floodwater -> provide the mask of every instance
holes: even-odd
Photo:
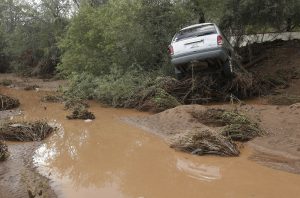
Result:
[[[42,92],[25,92],[20,90],[2,89],[7,94],[19,98],[22,105],[21,108],[24,112],[24,119],[28,120],[41,119],[46,119],[57,125],[61,129],[41,144],[37,149],[34,155],[34,162],[41,174],[50,178],[52,186],[59,197],[66,198],[96,197],[111,198],[165,198],[169,197],[176,198],[220,197],[224,198],[255,197],[267,198],[286,197],[300,197],[300,176],[264,167],[247,159],[251,154],[251,149],[243,148],[241,157],[235,158],[227,158],[211,156],[199,157],[174,151],[162,140],[156,136],[122,122],[120,118],[131,116],[144,116],[148,114],[129,110],[108,108],[102,107],[92,101],[90,110],[96,115],[96,120],[92,122],[76,121],[69,121],[64,117],[69,113],[64,111],[62,104],[47,104],[39,102]]]

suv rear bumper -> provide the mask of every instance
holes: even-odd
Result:
[[[224,48],[216,48],[214,49],[213,49],[202,51],[195,52],[191,54],[191,53],[178,56],[173,56],[171,60],[172,64],[177,65],[185,64],[194,61],[202,61],[214,59],[223,61],[224,62],[228,59],[228,55],[225,50]]]

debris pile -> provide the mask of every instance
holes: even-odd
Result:
[[[41,87],[37,85],[29,85],[25,87],[24,90],[28,91],[35,90]]]
[[[19,107],[20,104],[19,100],[11,97],[0,94],[0,111],[13,109]]]
[[[93,120],[95,119],[95,115],[87,110],[86,108],[82,108],[78,107],[79,108],[75,108],[72,112],[72,114],[67,116],[67,119],[72,120],[76,119],[89,120]]]
[[[211,154],[223,156],[239,156],[239,145],[245,142],[265,134],[264,132],[254,120],[252,120],[243,114],[234,110],[229,110],[217,108],[218,109],[197,105],[187,105],[185,106],[181,106],[153,115],[142,118],[136,118],[128,121],[136,124],[161,136],[169,143],[171,147],[177,150],[194,154],[199,155]]]
[[[173,148],[180,151],[187,152],[196,155],[201,155],[210,154],[224,156],[238,156],[240,153],[238,149],[237,145],[228,138],[219,134],[216,132],[212,130],[207,129],[203,130],[197,129],[193,129],[195,130],[188,131],[179,137],[177,137],[175,141],[171,144],[171,148]]]
[[[233,140],[236,141],[248,141],[256,137],[263,135],[263,131],[259,128],[258,124],[252,121],[244,115],[237,112],[232,111],[228,111],[221,109],[208,109],[207,111],[203,112],[192,112],[192,116],[198,120],[200,122],[206,125],[217,127],[222,127],[221,131],[220,129],[222,135],[228,137]]]
[[[1,81],[0,84],[1,85],[5,86],[9,86],[13,84],[13,81],[8,79],[5,79]]]
[[[67,119],[72,120],[76,119],[89,120],[93,120],[96,118],[94,114],[93,113],[88,111],[89,105],[87,102],[79,98],[67,98],[69,99],[65,100],[65,109],[68,110],[72,110],[72,114],[67,116]]]
[[[41,98],[42,103],[43,102],[48,103],[58,103],[63,102],[63,97],[59,95],[47,95]]]
[[[39,141],[43,140],[49,136],[49,135],[55,131],[55,128],[51,126],[46,122],[42,121],[31,122],[9,123],[5,123],[0,126],[0,139],[6,140],[9,141],[19,141],[23,142],[30,141]]]
[[[175,107],[181,104],[202,104],[210,102],[223,101],[230,100],[232,97],[242,99],[261,95],[269,93],[273,85],[266,80],[247,72],[237,72],[234,78],[229,79],[224,77],[221,72],[214,72],[208,73],[200,73],[193,77],[187,77],[180,81],[170,77],[162,77],[151,83],[147,86],[136,91],[124,104],[120,105],[129,108],[135,108],[142,110],[158,112]]]

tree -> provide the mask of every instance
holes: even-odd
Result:
[[[168,64],[168,58],[167,49],[170,42],[175,33],[183,26],[189,24],[194,15],[182,8],[186,5],[181,3],[181,1],[161,0],[152,1],[148,0],[134,0],[130,1],[122,0],[111,0],[104,6],[97,7],[85,6],[81,7],[77,16],[75,16],[65,37],[61,43],[61,48],[64,52],[62,58],[62,63],[59,69],[67,73],[88,71],[93,74],[98,75],[106,74],[115,69],[125,71],[134,68],[141,68],[144,70],[156,70]]]
[[[54,72],[55,68],[59,61],[60,52],[57,46],[57,41],[62,35],[71,15],[70,11],[71,1],[67,0],[41,0],[38,4],[21,1],[13,0],[3,0],[1,3],[1,17],[0,21],[2,25],[5,36],[6,44],[4,50],[11,61],[10,62],[10,68],[20,71],[25,71],[27,70],[32,74],[38,75],[43,74],[51,74]]]

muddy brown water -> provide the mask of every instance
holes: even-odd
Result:
[[[64,111],[62,104],[46,104],[40,102],[40,97],[45,93],[32,91],[28,92],[4,88],[0,88],[1,93],[19,98],[24,115],[24,120],[46,119],[58,125],[60,130],[37,147],[33,157],[34,163],[41,174],[51,179],[51,185],[59,197],[66,198],[96,197],[129,198],[162,198],[171,197],[178,198],[187,197],[191,198],[195,197],[271,197],[300,197],[300,176],[264,167],[248,159],[252,151],[247,147],[242,150],[241,158],[226,158],[211,156],[199,157],[177,152],[168,147],[166,143],[156,136],[122,122],[120,118],[131,116],[144,116],[148,114],[130,110],[107,108],[92,102],[90,110],[96,115],[96,120],[92,122],[76,121],[70,121],[65,118],[68,112]]]

